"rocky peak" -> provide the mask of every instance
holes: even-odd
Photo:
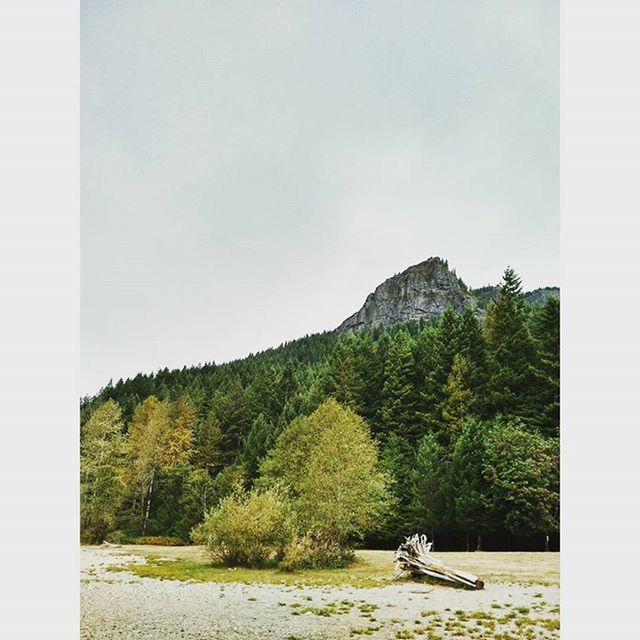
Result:
[[[388,326],[396,323],[422,319],[429,320],[438,318],[449,304],[457,314],[468,306],[476,309],[476,301],[462,280],[448,266],[447,261],[435,256],[416,265],[411,266],[401,273],[393,276],[378,286],[367,298],[362,308],[343,322],[336,330],[341,333],[379,325]]]

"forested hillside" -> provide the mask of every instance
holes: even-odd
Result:
[[[559,300],[551,295],[543,304],[527,305],[517,274],[507,268],[496,299],[489,300],[482,320],[468,307],[458,315],[449,307],[437,321],[407,323],[343,334],[329,333],[312,335],[235,362],[161,371],[112,384],[81,403],[81,524],[83,540],[132,539],[141,536],[172,536],[188,542],[191,529],[239,484],[250,489],[264,472],[263,460],[287,425],[300,416],[309,416],[329,397],[362,417],[377,444],[380,469],[390,476],[393,500],[384,517],[366,534],[365,545],[394,546],[403,536],[420,530],[435,536],[440,547],[464,547],[469,539],[504,548],[507,543],[544,545],[544,536],[558,531],[559,499]],[[535,543],[523,541],[533,535]]]

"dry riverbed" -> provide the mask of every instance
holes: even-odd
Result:
[[[360,561],[354,568],[342,571],[283,574],[273,571],[251,571],[206,568],[202,550],[196,547],[126,547],[111,549],[84,546],[81,551],[81,636],[83,640],[183,640],[246,640],[261,639],[286,640],[336,640],[357,638],[446,640],[456,638],[484,640],[559,639],[558,554],[530,553],[437,553],[447,564],[476,573],[487,582],[484,591],[472,591],[433,584],[393,579],[393,552],[360,551]]]

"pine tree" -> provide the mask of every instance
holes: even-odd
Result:
[[[535,359],[535,349],[527,324],[527,309],[521,286],[521,281],[511,268],[506,268],[498,297],[488,307],[486,325],[490,370],[488,400],[493,415],[500,414],[507,416],[527,416],[531,411],[530,391],[533,385],[533,366]]]
[[[435,547],[437,539],[437,532],[450,524],[452,496],[450,492],[449,463],[444,450],[433,433],[429,433],[421,438],[416,453],[413,471],[412,496],[412,507],[415,523],[414,530],[428,534]]]
[[[333,397],[339,403],[353,410],[357,410],[361,394],[361,383],[356,364],[355,349],[356,338],[351,332],[336,344],[328,360],[324,378],[325,390],[325,395]]]
[[[250,482],[257,477],[261,461],[274,444],[277,435],[273,424],[267,420],[263,414],[259,414],[254,421],[244,444],[242,455],[242,460],[246,470],[247,478]]]
[[[406,332],[398,331],[392,338],[386,360],[384,372],[384,382],[379,420],[380,434],[383,440],[393,433],[409,441],[415,441],[418,436],[415,414],[415,401],[413,381],[414,365],[410,338]]]
[[[384,359],[378,346],[373,340],[370,331],[362,331],[357,336],[354,347],[355,364],[359,382],[359,400],[357,404],[356,412],[365,418],[375,432],[376,420],[380,407],[384,378]]]
[[[219,422],[213,411],[210,411],[207,417],[203,420],[197,423],[194,434],[194,446],[192,456],[192,461],[195,468],[204,469],[212,478],[221,470],[222,462],[222,434]]]
[[[457,353],[453,361],[452,369],[444,389],[445,395],[442,411],[443,420],[446,426],[445,437],[445,447],[449,448],[454,444],[461,432],[463,424],[474,412],[477,402],[476,397],[470,389],[470,367],[467,359]]]
[[[534,371],[534,404],[535,410],[530,417],[529,421],[532,426],[536,426],[545,435],[558,437],[559,433],[560,403],[560,303],[557,297],[549,297],[543,306],[534,313],[532,320],[532,332],[537,352],[537,359]]]
[[[460,318],[459,347],[459,353],[466,358],[469,368],[468,375],[469,389],[480,399],[484,394],[488,376],[487,347],[486,340],[479,320],[471,306],[466,306]]]
[[[438,434],[442,444],[447,442],[447,429],[442,413],[446,397],[445,387],[452,369],[454,357],[460,351],[460,319],[448,305],[439,321],[436,329],[432,335],[432,341],[429,368],[420,397],[421,417],[424,432],[434,432]]]
[[[455,519],[461,530],[467,533],[467,548],[469,532],[474,532],[477,536],[477,550],[482,550],[481,535],[492,532],[499,524],[493,501],[492,488],[486,477],[485,468],[487,461],[487,450],[491,426],[475,419],[469,419],[465,424],[453,450],[452,461],[452,489],[454,496]]]
[[[392,481],[390,487],[392,499],[386,516],[376,531],[376,535],[386,544],[393,544],[398,537],[405,535],[410,535],[415,518],[412,505],[415,458],[413,447],[408,440],[394,433],[390,433],[386,439],[381,451],[381,465]]]

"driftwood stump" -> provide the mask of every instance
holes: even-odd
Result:
[[[446,567],[442,561],[435,558],[429,554],[432,546],[432,542],[427,542],[427,536],[416,534],[407,538],[398,548],[395,555],[396,567],[400,573],[408,573],[418,576],[425,575],[446,581],[460,584],[475,589],[480,589],[484,588],[484,582],[474,575],[470,573]]]

